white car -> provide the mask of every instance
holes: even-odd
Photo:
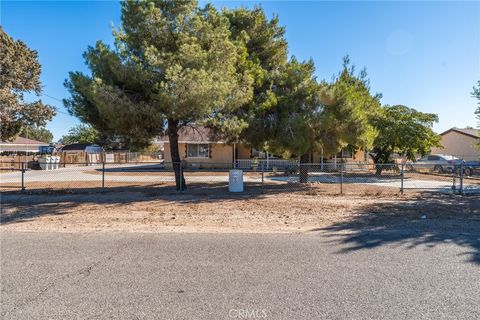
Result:
[[[419,159],[415,162],[407,162],[406,164],[408,170],[423,171],[431,171],[441,173],[447,172],[450,173],[458,166],[460,166],[463,160],[458,158],[451,155],[437,154],[432,155],[427,155]]]

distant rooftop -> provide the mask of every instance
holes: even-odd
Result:
[[[65,146],[61,147],[61,151],[72,151],[99,150],[99,152],[102,148],[99,145],[91,143],[72,143],[74,144],[63,145]]]
[[[6,145],[49,145],[49,143],[25,138],[23,137],[18,137],[14,140],[9,142],[3,141],[2,140],[1,144]]]
[[[475,138],[478,138],[479,136],[480,129],[468,128],[458,128],[454,127],[440,134],[441,135],[447,134],[448,133],[452,131],[458,132]]]

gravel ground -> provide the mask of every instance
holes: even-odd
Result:
[[[123,191],[98,193],[4,194],[2,198],[1,226],[2,230],[43,231],[129,231],[152,232],[166,231],[185,232],[247,232],[252,233],[301,232],[349,221],[361,221],[368,225],[373,218],[377,221],[407,221],[419,219],[424,215],[433,221],[451,219],[480,223],[480,199],[475,196],[460,196],[418,193],[401,196],[376,194],[359,196],[331,196],[315,192],[291,192],[268,194],[249,194],[235,195],[209,189],[198,192],[187,192],[182,194],[149,188],[134,192],[127,188]]]

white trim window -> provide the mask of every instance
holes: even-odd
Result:
[[[258,150],[254,148],[253,147],[251,151],[252,157],[257,158],[265,159],[266,157],[266,153],[262,151]]]
[[[187,158],[208,158],[209,156],[209,144],[193,144],[189,143],[188,145],[187,143]]]

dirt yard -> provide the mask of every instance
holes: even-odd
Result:
[[[410,193],[404,196],[375,194],[356,196],[336,196],[313,192],[298,192],[236,195],[210,190],[191,191],[181,194],[163,189],[154,190],[150,188],[130,190],[112,190],[70,194],[63,192],[34,194],[4,193],[2,197],[1,230],[76,232],[80,231],[175,232],[257,232],[265,233],[278,232],[304,232],[348,222],[361,224],[378,225],[422,220],[424,215],[427,219],[452,223],[458,220],[480,223],[480,199],[476,196],[462,196],[416,193]]]

